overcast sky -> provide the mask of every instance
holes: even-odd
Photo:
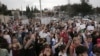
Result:
[[[7,5],[8,9],[21,9],[21,5],[22,7],[22,8],[24,11],[26,7],[28,4],[31,8],[31,6],[35,7],[35,6],[39,9],[40,9],[39,6],[39,0],[0,0],[1,2],[2,3]],[[52,9],[54,7],[52,6],[63,5],[68,4],[68,0],[41,0],[42,2],[42,9],[47,8]],[[100,0],[90,0],[90,2],[88,2],[94,6],[92,7],[98,7],[96,6],[100,7]],[[80,0],[70,0],[70,2],[71,4],[76,3],[80,3]]]

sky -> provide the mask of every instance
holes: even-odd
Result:
[[[34,8],[36,6],[39,10],[40,8],[39,4],[40,6],[39,1],[40,0],[0,0],[1,2],[2,3],[6,5],[7,5],[8,9],[20,9],[25,10],[27,5],[29,5],[29,6]],[[55,6],[68,4],[68,0],[41,0],[42,2],[41,1],[42,5],[42,9],[46,8],[51,9]],[[93,5],[93,7],[100,7],[100,0],[90,0],[89,4]],[[72,4],[76,3],[80,3],[80,0],[70,0],[71,5]]]

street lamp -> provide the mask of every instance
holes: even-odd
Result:
[[[68,5],[70,5],[70,0],[68,0]]]
[[[40,6],[40,13],[42,19],[42,11],[41,0],[39,0]]]
[[[68,14],[70,17],[70,8],[71,10],[70,5],[70,0],[68,0]]]
[[[21,4],[21,13],[23,17],[23,6]]]

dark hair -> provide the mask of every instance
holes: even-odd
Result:
[[[8,32],[6,31],[2,32],[5,34],[7,33],[8,35]]]
[[[45,44],[40,48],[42,48],[41,51],[41,53],[44,52],[45,48],[50,48],[51,50],[51,46],[49,44]],[[53,56],[52,53],[53,52],[51,52],[50,56]],[[46,54],[43,54],[43,56],[46,56]]]
[[[0,35],[2,32],[2,30],[0,30]]]
[[[43,49],[47,48],[51,48],[52,47],[48,44],[45,44],[43,47]]]
[[[67,45],[61,45],[60,47],[60,51],[61,51],[65,50],[66,46]]]
[[[93,53],[100,53],[100,47],[96,45],[93,47]]]
[[[76,54],[79,56],[79,54],[81,54],[87,52],[88,52],[88,51],[87,47],[83,46],[79,45],[81,46],[76,47]]]

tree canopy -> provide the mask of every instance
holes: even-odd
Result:
[[[35,6],[34,10],[32,6],[31,9],[28,5],[26,8],[26,16],[29,18],[35,17],[34,13],[38,13],[39,11]]]
[[[69,15],[72,16],[80,14],[83,16],[88,15],[86,14],[91,14],[93,12],[92,5],[88,5],[90,4],[83,2],[85,3],[78,4],[68,5],[64,5],[60,7],[60,10],[63,11],[68,12]]]
[[[6,5],[2,4],[2,6],[0,6],[0,14],[5,15],[12,15],[11,12],[11,10],[8,10]]]

